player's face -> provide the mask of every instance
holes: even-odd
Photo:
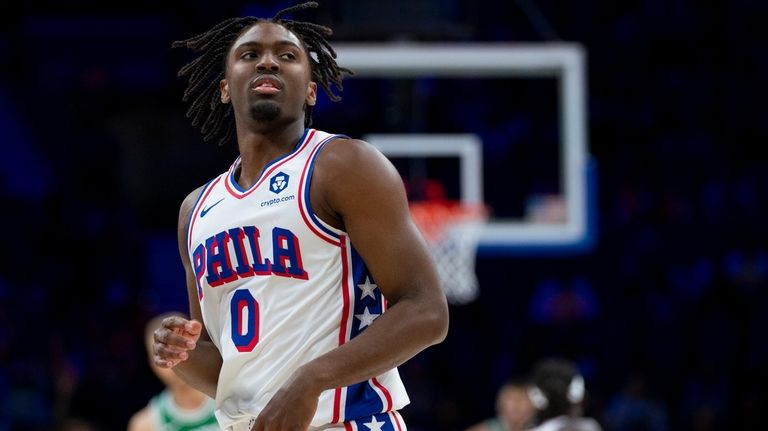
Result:
[[[221,82],[222,102],[232,102],[237,120],[242,121],[247,118],[260,123],[270,123],[277,120],[293,121],[303,119],[305,105],[314,105],[316,100],[316,84],[312,82],[308,56],[297,36],[282,26],[271,23],[258,23],[247,30],[232,44],[227,57],[225,77]]]
[[[512,386],[505,386],[499,394],[497,401],[497,411],[507,425],[509,429],[520,429],[528,423],[534,416],[535,410],[528,396],[527,391],[524,387]]]

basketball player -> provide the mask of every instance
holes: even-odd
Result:
[[[403,183],[397,171],[382,154],[366,142],[309,128],[319,85],[336,101],[331,85],[340,89],[344,72],[326,38],[332,31],[316,24],[285,19],[284,15],[318,5],[309,1],[282,11],[271,19],[235,18],[222,22],[201,35],[173,44],[199,52],[199,56],[179,71],[190,80],[184,98],[192,101],[188,114],[208,139],[235,136],[240,154],[230,168],[190,194],[181,205],[178,234],[180,251],[186,272],[192,320],[169,317],[156,332],[154,347],[156,365],[173,369],[187,381],[216,399],[216,417],[224,430],[406,430],[398,410],[410,402],[396,367],[427,347],[445,339],[448,322],[447,306],[429,252],[409,213]]]
[[[498,391],[496,401],[496,416],[483,421],[467,429],[467,431],[523,431],[528,429],[535,413],[535,410],[528,396],[528,383],[524,381],[511,380],[504,384]]]
[[[534,368],[528,393],[530,399],[537,411],[536,416],[537,426],[530,431],[602,431],[601,426],[593,418],[583,417],[583,409],[582,405],[586,392],[584,380],[575,365],[569,361],[557,358],[551,358],[539,362]]]
[[[152,398],[147,406],[133,415],[128,425],[128,431],[208,431],[219,430],[214,413],[214,403],[211,398],[188,385],[170,369],[158,367],[155,363],[152,353],[152,348],[154,340],[154,332],[166,317],[182,315],[178,313],[165,313],[149,320],[145,327],[145,340],[149,358],[150,367],[160,380],[166,387],[163,391]]]

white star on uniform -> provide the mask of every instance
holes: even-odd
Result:
[[[370,282],[370,278],[366,275],[365,283],[356,285],[362,290],[362,293],[360,299],[361,300],[367,296],[369,296],[375,300],[374,290],[377,289],[377,285]]]
[[[363,314],[356,314],[355,317],[360,320],[359,330],[366,327],[373,323],[373,321],[381,314],[370,314],[368,307],[365,307]]]
[[[384,421],[378,422],[375,417],[376,416],[372,416],[372,421],[364,424],[370,431],[381,431],[382,426],[386,423]]]

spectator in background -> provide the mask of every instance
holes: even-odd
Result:
[[[533,418],[535,410],[527,394],[529,384],[525,381],[510,380],[499,389],[496,400],[496,416],[488,419],[467,429],[467,431],[522,431],[528,429]]]
[[[621,392],[614,395],[608,404],[605,412],[604,423],[610,430],[619,431],[644,430],[665,431],[669,429],[667,413],[663,405],[649,394],[645,378],[639,374],[633,374],[628,379]]]
[[[144,336],[151,369],[166,386],[164,390],[152,398],[147,406],[133,415],[128,425],[128,431],[208,431],[219,430],[214,414],[214,400],[185,383],[173,370],[161,368],[155,365],[152,356],[152,345],[154,341],[154,332],[160,325],[164,318],[172,316],[185,317],[179,313],[172,312],[159,315],[149,320],[146,327]]]
[[[593,418],[583,417],[583,403],[586,393],[585,383],[575,364],[563,359],[553,358],[541,361],[534,367],[528,392],[530,400],[537,411],[535,419],[536,426],[530,431],[602,431],[601,427]]]
[[[530,315],[533,321],[540,325],[555,326],[569,326],[594,320],[599,314],[600,309],[598,298],[592,282],[585,277],[578,276],[564,279],[548,278],[539,283],[534,292],[529,307]]]

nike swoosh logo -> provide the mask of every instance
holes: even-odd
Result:
[[[224,200],[224,198],[223,198],[211,205],[206,208],[203,208],[200,213],[200,217],[202,218],[203,217],[214,207]]]

